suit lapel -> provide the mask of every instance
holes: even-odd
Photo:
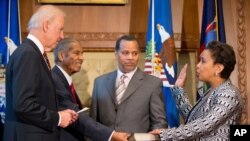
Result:
[[[28,39],[26,39],[27,43],[28,41],[30,45],[31,44],[33,48],[39,55],[40,61],[41,59],[42,64],[45,69],[47,73],[50,77],[51,81],[52,80],[51,73],[44,59],[43,55],[42,55],[40,50],[39,50],[37,46],[32,40]]]
[[[111,74],[107,76],[107,79],[104,84],[107,89],[108,93],[112,98],[113,102],[117,104],[115,93],[115,86],[117,74],[117,71],[112,71],[114,72],[110,73]]]
[[[31,40],[27,38],[26,38],[24,42],[27,42],[27,44],[30,44],[32,49],[38,54],[39,58],[44,69],[45,69],[49,79],[51,80],[49,80],[53,85],[54,83],[54,82],[52,78],[51,71],[49,70],[47,65],[45,61],[44,60],[43,56],[37,45]],[[53,94],[55,100],[56,106],[55,104],[57,110],[58,108],[57,97],[55,88],[53,87],[54,92],[54,96]]]
[[[66,87],[69,92],[71,92],[70,87],[65,77],[59,68],[55,65],[55,67],[53,67],[52,71],[56,74],[57,74],[59,78],[60,76],[60,78],[63,82],[64,86]]]
[[[55,67],[51,70],[58,75],[63,82],[64,85],[67,90],[68,90],[69,94],[73,93],[71,91],[71,89],[69,85],[67,80],[59,68],[55,65]],[[82,108],[82,104],[78,95],[76,91],[75,90],[76,96],[76,101],[79,106],[80,110]],[[74,96],[70,95],[72,101],[74,101],[73,98],[73,97]]]
[[[138,68],[137,70],[131,79],[125,92],[122,98],[121,99],[121,103],[125,101],[127,99],[133,94],[134,94],[138,87],[140,87],[142,84],[144,73]]]

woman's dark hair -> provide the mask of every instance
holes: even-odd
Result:
[[[234,69],[236,63],[236,59],[234,50],[233,49],[230,45],[217,41],[211,41],[207,46],[206,50],[209,50],[214,61],[214,64],[221,64],[225,67],[224,68],[220,74],[221,78],[227,79],[229,78],[231,73]]]
[[[117,39],[115,47],[115,51],[119,51],[120,49],[120,44],[122,40],[129,41],[136,41],[138,43],[136,38],[134,36],[130,35],[125,35],[121,36],[121,37]]]

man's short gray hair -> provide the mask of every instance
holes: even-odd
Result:
[[[45,6],[41,6],[32,16],[28,24],[28,28],[27,28],[29,32],[32,29],[36,28],[40,28],[42,26],[42,22],[45,20],[53,21],[57,16],[63,16],[64,18],[65,14],[61,9],[60,9],[54,6],[50,5],[43,5]]]
[[[61,62],[60,61],[60,60],[58,56],[59,52],[65,53],[66,54],[71,50],[73,45],[75,44],[79,44],[81,43],[77,40],[73,38],[65,38],[61,40],[60,40],[53,52],[54,53],[54,57],[55,63]]]

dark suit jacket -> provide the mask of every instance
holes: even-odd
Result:
[[[16,50],[11,56],[8,64],[6,70],[6,121],[4,127],[4,141],[29,141],[33,140],[40,141],[58,141],[58,128],[59,116],[57,112],[56,93],[51,75],[49,70],[40,51],[36,45],[31,40],[27,39]]]
[[[115,90],[115,85],[116,81],[117,71],[112,72],[101,76],[97,78],[94,83],[94,88],[92,97],[92,101],[90,111],[91,116],[97,121],[109,127],[118,131],[137,132],[147,132],[153,129],[158,128],[166,128],[167,124],[166,123],[165,113],[163,100],[162,89],[162,83],[160,79],[156,77],[146,74],[139,69],[137,70],[131,79],[125,92],[120,104],[118,105],[116,101]]]
[[[82,141],[83,139],[82,135],[86,136],[94,141],[107,141],[110,136],[111,136],[112,131],[113,130],[100,124],[95,121],[84,113],[80,113],[79,115],[79,119],[73,124],[64,130],[60,133],[61,141]],[[56,65],[52,70],[52,76],[55,83],[57,93],[59,109],[63,110],[66,109],[71,109],[76,111],[80,110],[79,106],[73,102],[73,98],[72,96],[70,87],[65,77],[61,71]]]

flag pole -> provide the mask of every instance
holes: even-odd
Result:
[[[155,75],[155,70],[154,72],[155,64],[154,60],[156,59],[154,59],[155,57],[154,58],[155,52],[155,39],[154,41],[155,33],[154,31],[156,30],[154,30],[155,26],[155,17],[154,4],[154,0],[152,0],[152,4],[151,2],[152,6],[151,5],[152,9],[152,15],[151,13],[152,18],[150,19],[152,19],[151,24],[152,22],[151,26],[153,26],[151,28],[152,32],[151,30],[152,36],[151,37],[152,41],[151,45],[152,43],[151,54],[152,52],[151,56],[152,54],[151,58],[152,57],[151,61],[152,67],[152,74]]]
[[[218,0],[215,0],[215,12],[216,26],[216,38],[218,42],[219,40],[219,25],[218,12],[218,5],[217,4]]]
[[[8,26],[8,27],[7,31],[8,29],[7,34],[8,39],[7,40],[7,52],[6,57],[7,55],[6,64],[9,60],[9,51],[10,41],[9,43],[10,35],[10,18],[11,12],[10,14],[11,10],[11,0],[9,0],[8,9],[8,24],[7,22]]]
[[[17,0],[17,4],[18,14],[18,22],[19,36],[19,43],[17,44],[21,44],[22,39],[21,38],[21,30],[22,32],[21,28],[20,17],[20,11],[19,0]]]

